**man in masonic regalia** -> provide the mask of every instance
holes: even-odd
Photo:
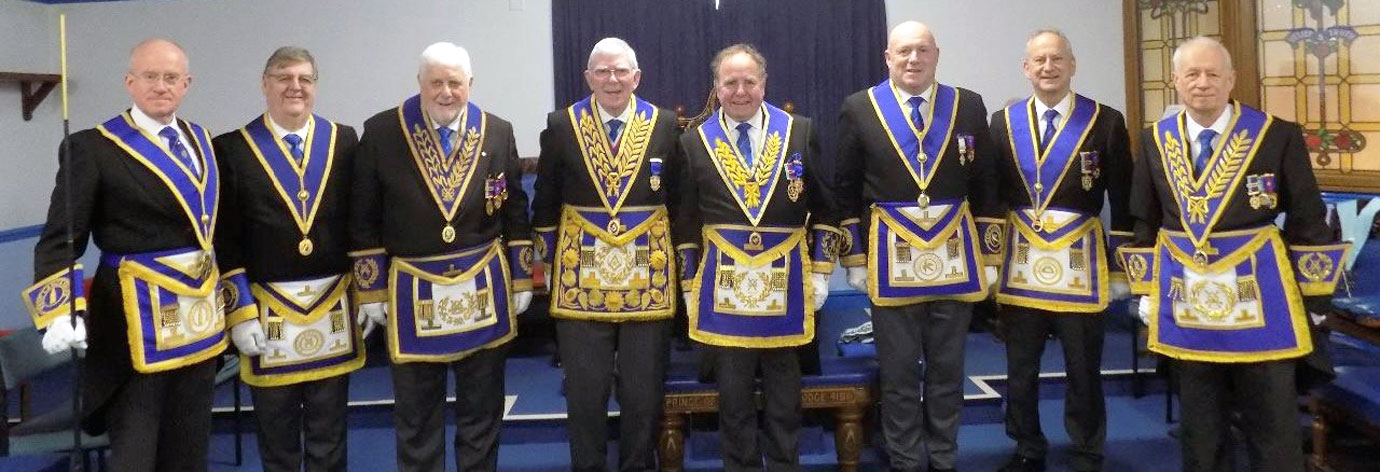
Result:
[[[1299,471],[1305,468],[1298,422],[1296,369],[1320,348],[1313,342],[1313,314],[1327,313],[1348,245],[1334,243],[1300,127],[1228,98],[1236,79],[1228,51],[1214,39],[1199,37],[1183,42],[1172,55],[1174,86],[1185,109],[1146,129],[1135,168],[1130,207],[1136,220],[1134,245],[1118,249],[1134,293],[1141,294],[1140,311],[1149,324],[1149,349],[1171,358],[1179,383],[1183,422],[1183,470],[1191,472],[1232,470],[1231,413],[1238,410],[1253,471]],[[1274,223],[1281,212],[1284,216],[1282,228]]]
[[[526,197],[520,185],[520,168],[511,124],[483,110],[469,99],[473,78],[468,52],[452,43],[440,42],[423,50],[418,76],[420,93],[366,121],[356,160],[349,226],[354,259],[353,278],[363,313],[386,330],[394,387],[398,469],[406,472],[443,470],[447,371],[453,372],[456,388],[456,463],[460,471],[495,471],[497,464],[498,437],[504,406],[504,368],[507,343],[516,336],[516,317],[531,301],[532,248]]]

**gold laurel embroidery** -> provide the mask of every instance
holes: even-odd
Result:
[[[625,180],[630,183],[634,177],[638,163],[650,141],[652,122],[648,120],[646,114],[636,114],[624,133],[622,143],[619,147],[619,153],[617,157],[617,172],[606,175],[608,189],[605,191],[609,197],[616,198],[621,194]]]
[[[719,161],[730,182],[737,188],[743,189],[744,199],[744,205],[750,208],[758,208],[762,203],[761,187],[768,185],[776,168],[776,161],[780,158],[782,143],[779,133],[772,133],[767,137],[762,154],[751,170],[745,168],[736,152],[722,139],[716,140],[714,154]]]
[[[772,133],[767,137],[761,158],[756,162],[755,179],[760,183],[764,184],[769,181],[773,172],[776,168],[776,162],[780,156],[782,143],[779,133]]]
[[[727,177],[736,189],[743,189],[745,205],[750,208],[756,208],[760,205],[759,186],[755,180],[750,178],[748,170],[744,168],[733,149],[722,139],[716,139],[714,153]]]
[[[1167,130],[1164,135],[1163,142],[1165,157],[1170,165],[1170,174],[1174,181],[1175,191],[1183,198],[1187,199],[1192,193],[1193,185],[1183,148],[1179,141]]]
[[[1246,150],[1250,148],[1253,139],[1249,136],[1248,131],[1243,129],[1231,137],[1228,145],[1223,151],[1222,157],[1216,164],[1211,172],[1207,185],[1208,198],[1217,198],[1224,194],[1228,185],[1240,170],[1245,160]]]
[[[1184,146],[1167,130],[1163,138],[1165,157],[1169,165],[1169,171],[1175,190],[1183,204],[1190,220],[1195,223],[1202,223],[1206,221],[1207,203],[1205,198],[1194,195],[1194,182],[1190,172]]]
[[[479,133],[472,130],[467,133],[462,144],[461,153],[453,157],[449,156],[441,156],[433,142],[428,131],[420,126],[415,126],[413,134],[414,141],[418,143],[422,155],[422,161],[431,184],[438,189],[442,200],[448,202],[458,199],[459,188],[463,185],[466,176],[476,160],[471,158],[475,152],[480,138]]]
[[[596,179],[595,185],[600,188],[601,193],[607,195],[616,195],[617,189],[617,178],[610,179],[611,174],[616,176],[618,170],[613,158],[609,153],[609,145],[605,136],[601,132],[594,119],[592,114],[586,113],[579,117],[579,127],[585,150],[585,155],[596,176],[602,177],[603,181]],[[610,180],[615,183],[609,185]]]

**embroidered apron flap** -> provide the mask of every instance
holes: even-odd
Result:
[[[140,372],[154,372],[173,369],[197,362],[220,352],[225,345],[225,320],[224,301],[218,288],[219,272],[210,252],[198,250],[181,250],[166,252],[120,256],[105,255],[105,263],[117,268],[134,367]]]
[[[702,279],[703,283],[712,284],[711,292],[714,313],[747,316],[786,316],[791,302],[792,292],[801,293],[804,286],[792,290],[790,282],[792,270],[803,274],[803,262],[807,259],[804,229],[789,229],[738,227],[707,227],[704,231],[710,250],[706,252],[706,265],[712,265],[713,280]],[[797,278],[797,284],[804,280]]]
[[[278,282],[262,284],[253,284],[252,289],[264,316],[277,316],[285,318],[292,323],[302,325],[312,324],[333,310],[349,310],[347,297],[351,281],[348,275],[342,276],[338,275],[304,281]]]
[[[938,202],[923,208],[913,204],[877,203],[873,208],[875,218],[886,224],[892,233],[919,249],[930,249],[946,242],[970,218],[967,201]],[[874,224],[871,229],[874,235],[881,229]]]
[[[396,303],[408,305],[415,318],[415,335],[419,337],[442,336],[471,331],[494,325],[498,320],[496,297],[503,297],[506,305],[507,293],[494,293],[492,279],[503,277],[501,263],[502,245],[497,239],[493,245],[462,252],[457,255],[434,258],[413,259],[395,258],[391,270],[395,272],[394,278],[404,273],[412,283],[394,285]]]

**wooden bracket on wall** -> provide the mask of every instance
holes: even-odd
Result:
[[[31,120],[35,109],[61,81],[61,74],[40,74],[30,73],[0,72],[0,82],[15,82],[19,84],[21,93],[22,116],[25,121]]]

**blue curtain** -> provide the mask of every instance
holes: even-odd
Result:
[[[732,43],[747,42],[758,48],[767,60],[767,101],[778,106],[791,101],[796,113],[815,118],[824,152],[832,155],[837,114],[845,96],[879,82],[886,75],[882,55],[887,34],[884,0],[721,0],[717,10],[714,0],[553,0],[552,9],[556,106],[563,107],[590,94],[583,77],[591,47],[601,38],[615,36],[626,40],[636,51],[642,76],[637,95],[665,108],[683,106],[687,117],[699,113],[712,87],[712,75],[708,65],[714,53]]]

